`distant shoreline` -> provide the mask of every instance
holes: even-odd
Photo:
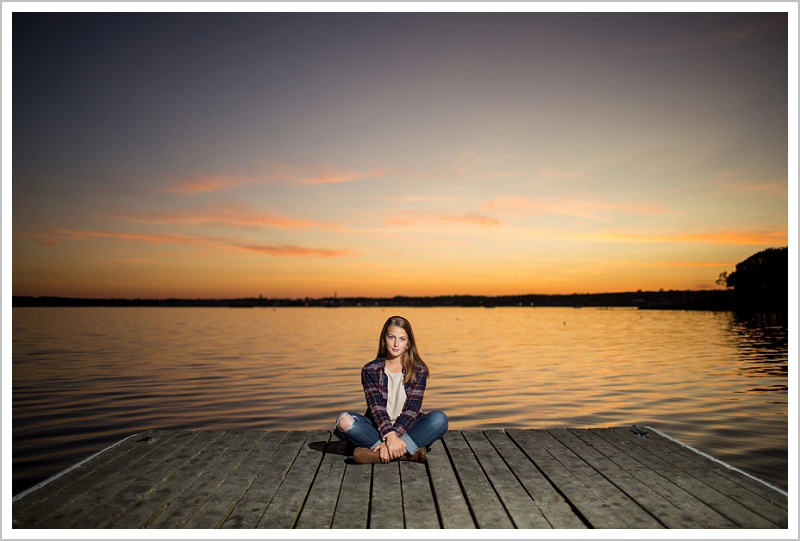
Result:
[[[266,307],[458,307],[628,307],[644,309],[666,309],[727,311],[736,309],[734,292],[730,290],[700,290],[696,291],[664,291],[554,295],[535,294],[496,296],[451,295],[445,296],[345,297],[305,298],[267,298],[263,297],[228,299],[183,299],[177,298],[155,299],[100,299],[45,296],[13,296],[12,307],[229,307],[233,308]]]

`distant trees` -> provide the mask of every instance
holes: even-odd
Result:
[[[737,306],[742,309],[753,310],[776,311],[784,312],[788,310],[788,247],[770,248],[757,253],[736,265],[736,270],[730,274],[722,273],[716,283],[733,289],[735,294]]]

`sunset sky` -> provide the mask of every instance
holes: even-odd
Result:
[[[796,30],[796,10],[790,19],[786,13],[147,13],[13,13],[12,28],[12,80],[13,145],[12,232],[13,294],[106,298],[290,297],[561,293],[717,288],[716,277],[763,248],[789,245],[790,185],[797,181],[789,147],[797,96],[791,93],[790,23]]]

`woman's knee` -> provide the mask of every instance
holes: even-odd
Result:
[[[343,432],[348,431],[352,427],[354,420],[353,416],[347,412],[341,412],[337,418],[336,424],[339,429]]]
[[[431,417],[431,422],[438,428],[444,432],[449,428],[449,422],[447,416],[443,411],[438,410],[430,412],[427,416]]]

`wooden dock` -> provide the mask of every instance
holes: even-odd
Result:
[[[429,450],[427,464],[404,462],[370,465],[357,465],[345,453],[345,446],[327,431],[209,431],[157,430],[129,437],[12,499],[13,528],[349,528],[521,528],[615,528],[788,528],[788,494],[684,446],[653,429],[644,437],[628,427],[599,429],[497,430],[450,431]]]

